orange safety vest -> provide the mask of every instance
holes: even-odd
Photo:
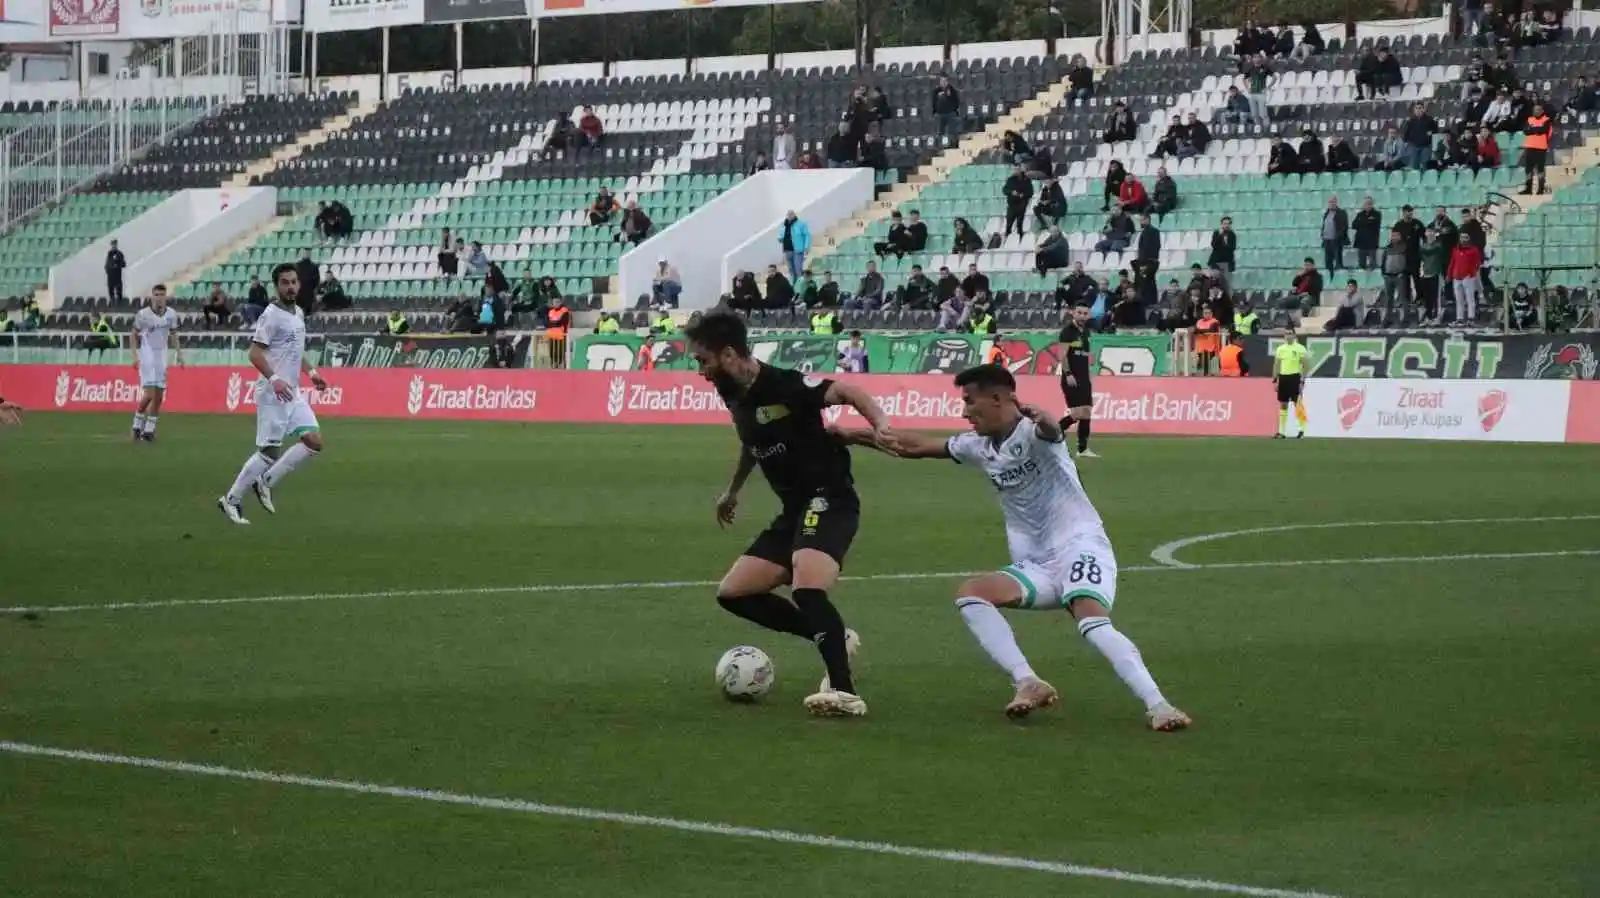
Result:
[[[1240,364],[1240,358],[1243,352],[1243,347],[1236,344],[1230,344],[1222,349],[1220,355],[1220,372],[1222,376],[1233,377],[1242,377],[1242,370]]]
[[[655,354],[653,345],[647,344],[641,345],[637,355],[636,364],[637,370],[648,371],[654,369],[655,365],[654,356]]]
[[[1196,324],[1195,351],[1202,353],[1217,353],[1220,349],[1220,323],[1213,317],[1199,320]]]
[[[1523,146],[1525,149],[1542,150],[1548,150],[1549,146],[1550,133],[1546,131],[1542,133],[1525,133]],[[1535,129],[1544,129],[1550,122],[1548,115],[1539,118],[1530,117],[1527,121],[1527,127]]]
[[[568,324],[557,324],[561,319],[562,315],[567,312],[566,306],[557,304],[547,310],[547,319],[546,340],[566,340]]]
[[[986,364],[1000,365],[1005,366],[1009,365],[1009,358],[998,343],[993,343],[989,348],[986,359]]]

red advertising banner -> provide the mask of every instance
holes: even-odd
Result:
[[[64,38],[88,38],[118,34],[121,22],[121,0],[50,0],[50,12],[49,33],[51,37]]]
[[[394,418],[660,424],[727,424],[727,411],[711,385],[692,372],[362,369],[325,369],[331,387],[326,393],[306,392],[319,415]],[[1223,436],[1270,435],[1277,421],[1271,384],[1263,379],[1105,377],[1095,381],[1096,432]],[[128,410],[136,401],[140,388],[135,370],[118,366],[0,366],[0,394],[28,409],[78,411]],[[933,375],[844,375],[867,388],[898,428],[964,429],[961,397],[950,377]],[[244,413],[253,410],[254,376],[234,368],[171,368],[163,413]],[[1064,403],[1055,377],[1021,377],[1022,401],[1059,410]],[[860,419],[853,409],[833,409],[834,420]]]
[[[1566,443],[1600,443],[1600,383],[1580,380],[1575,380],[1570,383],[1571,396],[1566,425]]]

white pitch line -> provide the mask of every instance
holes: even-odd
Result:
[[[1063,877],[1098,879],[1192,891],[1266,898],[1337,898],[1326,893],[1252,886],[1197,878],[1158,875],[1012,856],[917,847],[788,831],[541,803],[529,801],[254,770],[0,741],[0,751],[16,755],[57,759],[243,781],[267,783],[501,811],[527,815],[592,821],[725,837],[942,862],[1035,872]]]
[[[1150,558],[1160,566],[1179,569],[1270,567],[1273,563],[1253,562],[1214,564],[1195,564],[1179,561],[1175,556],[1178,551],[1195,545],[1238,537],[1299,531],[1383,527],[1414,527],[1483,524],[1500,524],[1587,521],[1600,520],[1600,514],[1578,515],[1426,520],[1365,521],[1276,525],[1201,534],[1164,543],[1150,552]],[[1352,559],[1347,563],[1398,563],[1414,561],[1523,558],[1597,554],[1586,550],[1575,550],[1568,552],[1538,553],[1499,553],[1365,559]],[[1294,562],[1298,564],[1331,564],[1340,562],[1328,560]]]

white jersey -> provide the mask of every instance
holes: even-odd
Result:
[[[275,301],[265,309],[258,319],[252,337],[252,342],[265,346],[268,365],[275,375],[293,385],[298,386],[306,342],[306,329],[303,312],[297,306],[290,311]],[[267,382],[264,377],[260,382]]]
[[[1008,437],[998,444],[971,431],[951,437],[946,445],[950,455],[957,463],[978,465],[997,489],[1004,516],[1009,550],[1014,562],[1050,563],[1073,551],[1086,540],[1109,545],[1102,520],[1085,492],[1065,442],[1050,442],[1039,437],[1036,423],[1024,417]]]
[[[159,313],[147,305],[136,313],[133,330],[139,337],[139,359],[141,367],[164,368],[166,364],[170,336],[178,326],[179,321],[176,311],[169,306]]]

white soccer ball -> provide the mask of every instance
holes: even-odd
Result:
[[[725,698],[736,701],[754,701],[769,692],[774,682],[774,667],[771,658],[761,649],[750,646],[737,646],[724,653],[717,663],[715,670],[715,681]]]

